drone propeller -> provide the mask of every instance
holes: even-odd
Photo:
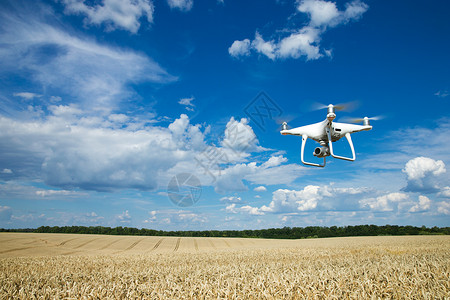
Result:
[[[285,130],[288,129],[289,126],[286,124],[298,118],[299,117],[298,115],[290,114],[291,115],[282,114],[281,116],[274,118],[275,122],[278,124],[277,131]]]
[[[357,118],[345,117],[340,120],[340,121],[344,122],[353,123],[359,123],[363,122],[365,126],[366,125],[370,125],[370,120],[376,120],[374,121],[380,120],[385,118],[384,116],[380,115],[379,116],[371,117]]]
[[[341,103],[333,105],[334,109],[337,111],[349,111],[349,112],[353,111],[359,106],[359,102],[357,101],[350,101],[352,102]],[[325,105],[321,103],[316,102],[311,105],[311,110],[313,111],[318,110],[325,109],[329,108],[329,105]]]
[[[280,131],[289,129],[289,126],[288,126],[286,121],[281,122],[283,123],[279,123],[277,122],[279,126],[277,127],[277,131]]]

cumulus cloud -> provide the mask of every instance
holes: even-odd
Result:
[[[219,200],[222,202],[229,203],[238,203],[242,202],[242,198],[240,197],[232,196],[228,196],[230,197],[223,197]]]
[[[225,133],[224,137],[221,143],[223,147],[229,150],[227,154],[232,156],[234,151],[235,154],[242,156],[242,152],[247,152],[260,151],[265,149],[259,146],[258,145],[258,140],[252,128],[248,123],[248,119],[243,118],[238,121],[231,117],[229,121],[226,126]]]
[[[252,215],[264,215],[264,212],[259,209],[256,207],[254,207],[247,205],[240,207],[236,207],[236,204],[235,203],[228,205],[225,209],[227,213],[231,213],[235,214],[240,213],[246,213]]]
[[[87,190],[106,190],[128,188],[151,190],[157,188],[160,171],[165,171],[180,161],[192,159],[195,152],[204,148],[203,135],[199,125],[191,125],[186,115],[182,115],[166,128],[155,126],[136,125],[132,121],[117,127],[111,119],[85,116],[77,107],[63,106],[53,108],[53,113],[45,119],[25,122],[0,117],[0,139],[5,142],[0,144],[0,165],[13,162],[17,171],[13,176],[31,178],[41,178],[49,185],[68,190],[79,188]],[[61,191],[40,191],[39,196],[47,196],[51,193],[66,193]],[[117,117],[116,122],[122,122],[127,118]]]
[[[178,10],[186,12],[191,10],[193,6],[193,0],[167,0],[167,2],[171,9],[178,9]]]
[[[438,213],[444,214],[446,215],[450,215],[450,202],[446,201],[443,201],[438,203],[438,207],[437,209]]]
[[[241,41],[238,40],[234,41],[232,45],[229,47],[228,51],[231,56],[236,57],[246,56],[250,55],[250,41],[249,39],[245,39]]]
[[[443,197],[450,198],[450,187],[448,186],[444,187],[443,187],[439,193],[436,195]]]
[[[57,187],[62,190],[33,190],[29,195],[44,197],[69,196],[68,192],[76,189],[102,191],[109,191],[120,189],[154,190],[168,183],[173,176],[182,172],[194,173],[205,186],[210,180],[206,171],[213,173],[216,180],[210,183],[220,193],[248,190],[246,180],[253,184],[266,185],[290,183],[304,173],[306,169],[296,164],[283,164],[288,160],[281,156],[272,156],[266,161],[245,163],[251,149],[258,151],[263,148],[259,146],[252,129],[245,120],[237,121],[231,118],[225,131],[225,137],[222,141],[223,148],[205,143],[205,136],[207,129],[197,124],[191,124],[187,115],[182,114],[166,127],[152,125],[137,118],[119,114],[113,114],[109,116],[92,116],[75,105],[53,105],[48,108],[50,115],[28,121],[20,121],[0,116],[0,165],[14,165],[14,173],[5,171],[13,179],[21,178],[43,180],[48,186]],[[197,157],[203,157],[209,147],[216,152],[230,153],[229,158],[215,170],[209,164],[205,170],[198,164]],[[233,135],[234,126],[238,133],[243,130],[243,141]],[[211,159],[218,158],[212,154]]]
[[[278,166],[285,162],[287,162],[287,158],[286,158],[281,155],[277,156],[271,156],[268,161],[266,161],[263,165],[263,167],[271,167]]]
[[[260,211],[267,212],[283,212],[302,211],[306,211],[311,210],[316,208],[318,202],[323,196],[323,192],[319,186],[309,185],[302,190],[298,191],[297,190],[279,189],[273,192],[272,202],[267,206],[262,206]]]
[[[265,41],[260,33],[256,32],[253,41],[247,39],[234,41],[228,50],[230,55],[234,57],[242,57],[250,55],[251,51],[261,54],[272,60],[280,58],[293,58],[295,59],[303,57],[307,60],[313,60],[318,59],[324,55],[331,57],[331,49],[321,50],[320,44],[322,35],[330,28],[353,21],[360,19],[367,10],[368,5],[358,0],[346,3],[345,10],[339,10],[334,2],[319,0],[304,0],[298,2],[297,9],[299,12],[307,14],[309,18],[308,24],[302,28],[282,30],[284,32],[292,32],[289,36],[279,37],[275,40]]]
[[[320,26],[329,24],[340,16],[340,14],[334,2],[321,1],[315,0],[304,0],[299,2],[297,8],[300,12],[307,13],[310,17],[310,25],[315,26]]]
[[[419,195],[419,203],[410,208],[409,212],[420,212],[425,211],[429,209],[431,204],[431,200],[427,197],[422,195]]]
[[[396,208],[398,208],[398,204],[404,201],[409,199],[409,197],[406,193],[394,192],[374,198],[363,199],[359,201],[361,208],[368,208],[374,211],[392,211]]]
[[[152,223],[156,221],[157,219],[156,214],[157,216],[157,211],[154,210],[149,212],[149,218],[143,221],[143,223]]]
[[[141,17],[145,17],[149,23],[153,23],[153,17],[154,7],[152,1],[148,0],[103,0],[101,4],[91,5],[86,4],[84,0],[63,0],[66,14],[74,14],[85,15],[86,17],[84,21],[87,24],[99,25],[103,23],[107,25],[107,30],[123,29],[135,33],[139,30]]]
[[[204,224],[208,222],[208,218],[205,215],[186,210],[182,210],[168,209],[170,210],[165,210],[149,211],[149,218],[143,221],[145,223],[152,223],[152,226],[163,225],[166,231],[169,226],[174,226],[173,229],[176,230],[191,228],[193,223],[197,224]]]
[[[259,187],[255,187],[254,190],[254,191],[259,192],[263,192],[267,191],[267,188],[264,186],[257,186]]]
[[[436,177],[446,172],[445,163],[441,160],[434,160],[430,158],[426,157],[417,157],[410,160],[406,163],[405,167],[402,171],[407,175],[407,181],[408,179],[407,187],[403,190],[407,191],[416,192],[424,191],[422,192],[435,192],[439,190]]]
[[[275,57],[276,46],[274,42],[272,41],[265,41],[262,37],[258,32],[256,32],[255,37],[251,44],[253,49],[259,53],[263,54],[264,55],[273,60]]]
[[[3,58],[0,62],[0,74],[14,74],[19,68],[33,83],[37,83],[48,89],[58,90],[73,97],[92,109],[110,112],[121,101],[126,98],[130,99],[134,92],[131,88],[130,84],[144,82],[165,83],[177,80],[150,58],[141,53],[101,44],[96,41],[66,30],[53,24],[55,16],[51,10],[40,7],[36,4],[30,5],[26,4],[24,9],[20,8],[0,11],[0,41],[2,45],[1,54]]]
[[[344,11],[339,11],[334,2],[331,2],[319,0],[304,0],[299,2],[299,4],[297,7],[298,11],[309,14],[310,20],[309,25],[315,27],[324,27],[322,26],[334,27],[340,24],[345,23],[352,20],[357,20],[368,10],[368,5],[360,1],[354,1],[345,4],[346,8]]]
[[[297,178],[305,173],[305,168],[296,164],[275,165],[271,165],[266,162],[259,165],[255,162],[248,163],[241,163],[232,165],[221,170],[221,174],[215,183],[215,191],[219,193],[223,193],[232,191],[236,192],[249,190],[244,181],[248,181],[254,184],[274,185],[277,184],[289,184]]]
[[[292,58],[296,59],[302,56],[306,57],[306,60],[314,60],[319,58],[324,55],[320,54],[320,49],[318,45],[320,41],[320,32],[318,29],[311,27],[304,27],[297,32],[293,33],[289,36],[281,40],[278,46],[278,56],[282,58]]]
[[[120,223],[131,223],[131,219],[132,219],[130,215],[128,210],[127,210],[122,213],[123,214],[117,215],[117,219],[118,219]]]

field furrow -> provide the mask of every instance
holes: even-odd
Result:
[[[164,239],[162,238],[158,240],[158,241],[151,250],[152,251],[156,250],[160,245]]]
[[[175,252],[178,251],[180,245],[181,239],[182,238],[178,238],[175,246],[173,251]]]
[[[140,239],[134,242],[127,248],[126,249],[126,250],[130,250],[137,246],[143,239]]]

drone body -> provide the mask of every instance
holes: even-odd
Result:
[[[335,158],[351,161],[354,161],[356,157],[352,140],[350,134],[357,132],[371,130],[372,128],[369,122],[370,118],[366,117],[362,119],[363,125],[333,122],[336,116],[335,110],[340,108],[331,104],[327,106],[328,111],[326,120],[321,122],[291,129],[287,129],[287,124],[285,121],[282,125],[282,130],[279,132],[283,135],[291,135],[302,136],[301,159],[303,164],[318,167],[325,167],[326,161],[326,157],[330,155]],[[320,158],[323,158],[323,164],[312,163],[304,161],[304,150],[306,141],[309,138],[319,143],[322,146],[315,148],[313,155]],[[348,157],[345,157],[334,154],[332,144],[345,136],[350,146],[352,153],[352,158]]]

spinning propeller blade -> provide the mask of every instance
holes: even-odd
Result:
[[[346,111],[350,112],[355,110],[359,105],[359,101],[353,101],[349,102],[336,104],[333,104],[333,106],[336,111]],[[314,102],[311,106],[311,110],[313,111],[317,110],[326,109],[330,106],[329,105],[325,105],[321,103],[318,102]]]
[[[298,118],[300,116],[292,114],[290,115],[282,114],[281,116],[274,118],[274,119],[278,126],[277,129],[277,131],[286,130],[290,126],[287,126],[287,122],[288,123]],[[286,124],[287,128],[285,129],[284,130],[283,126],[285,122]]]
[[[385,118],[384,116],[380,115],[379,116],[371,117],[357,118],[347,117],[343,117],[340,121],[344,122],[353,123],[360,123],[367,119],[368,120],[376,120],[374,121],[380,120]]]

